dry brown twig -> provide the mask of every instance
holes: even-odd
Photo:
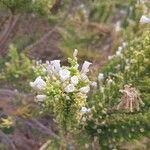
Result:
[[[130,86],[132,85],[126,85],[123,87],[125,88],[119,91],[124,95],[122,95],[120,103],[117,105],[117,110],[122,109],[126,109],[130,111],[130,112],[134,112],[133,111],[135,108],[138,112],[140,108],[140,104],[141,105],[143,106],[144,104],[140,97],[140,95],[138,91],[137,92],[136,88]]]
[[[8,148],[10,148],[12,150],[17,150],[16,146],[14,144],[10,138],[9,137],[9,136],[4,133],[0,130],[0,138],[4,144],[7,144]]]
[[[6,49],[8,45],[10,40],[15,33],[16,32],[15,29],[16,28],[19,21],[20,15],[21,14],[16,15],[10,14],[10,16],[8,20],[8,23],[4,25],[4,31],[1,33],[0,38],[0,53],[2,56],[5,52],[6,54]]]

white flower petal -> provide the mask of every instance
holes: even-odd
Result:
[[[88,76],[86,74],[82,73],[80,76],[81,81],[83,81],[88,80]]]
[[[82,93],[86,94],[90,91],[90,87],[88,86],[86,86],[81,88],[78,90]]]
[[[140,23],[143,24],[150,23],[150,18],[147,17],[143,15],[140,19]]]
[[[72,78],[71,76],[71,82],[73,85],[77,85],[79,82],[79,81],[77,76],[73,76]]]
[[[66,86],[64,90],[66,91],[64,92],[71,93],[69,92],[74,92],[75,90],[75,88],[73,84],[70,84]]]
[[[89,66],[93,63],[86,61],[85,61],[82,67],[82,68],[81,72],[84,73],[90,72],[89,71]]]
[[[41,91],[45,89],[46,85],[46,82],[40,77],[42,76],[40,76],[36,78],[34,82],[30,82],[30,85],[33,89]]]
[[[60,64],[60,60],[54,60],[50,62],[51,64],[58,73],[61,68]]]
[[[54,71],[54,68],[50,63],[47,67],[47,71],[49,75],[53,75]]]
[[[81,115],[82,115],[91,111],[91,109],[90,108],[82,107],[80,111]]]
[[[61,81],[64,81],[70,77],[70,71],[69,71],[66,69],[61,69],[59,72],[59,74]]]

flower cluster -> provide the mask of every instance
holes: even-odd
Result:
[[[30,86],[38,93],[35,98],[36,102],[37,102],[41,105],[43,109],[41,110],[44,112],[52,112],[56,116],[56,120],[58,124],[62,126],[66,129],[69,129],[78,124],[80,120],[84,114],[90,112],[90,109],[86,107],[87,94],[89,93],[91,83],[87,75],[88,74],[91,63],[87,61],[85,61],[80,72],[79,68],[79,65],[77,61],[77,50],[75,50],[73,56],[73,58],[69,58],[68,61],[71,65],[69,66],[61,66],[60,61],[61,60],[55,60],[48,62],[42,64],[41,62],[34,67],[35,74],[41,75],[36,78],[34,82],[30,82]]]

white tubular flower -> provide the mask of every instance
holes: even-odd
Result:
[[[140,19],[139,23],[140,22],[142,24],[150,23],[150,18],[147,17],[143,15]]]
[[[35,100],[37,101],[35,102],[42,102],[46,99],[46,95],[37,95]]]
[[[82,107],[80,111],[81,115],[82,115],[91,111],[91,109],[90,108]]]
[[[53,74],[54,68],[50,63],[47,67],[47,71],[49,75],[50,74],[51,76],[52,72]]]
[[[73,76],[72,78],[71,76],[71,82],[73,85],[77,85],[79,82],[79,81],[77,76]]]
[[[51,64],[58,73],[61,68],[60,64],[60,60],[54,60],[50,62]]]
[[[61,69],[59,72],[59,74],[61,81],[64,81],[70,77],[70,72],[66,69]]]
[[[86,74],[82,73],[80,76],[81,81],[83,81],[88,80],[88,76]]]
[[[98,81],[102,81],[104,78],[104,74],[103,73],[99,73],[98,77]]]
[[[80,88],[79,91],[84,94],[86,94],[90,91],[90,87],[88,86],[87,86]]]
[[[73,55],[73,57],[77,57],[78,51],[79,50],[75,49]]]
[[[82,67],[82,68],[81,72],[87,74],[85,73],[89,72],[89,66],[93,63],[86,61],[85,61]]]
[[[75,91],[75,88],[73,84],[70,84],[66,86],[64,90],[66,91],[64,92],[70,93]]]
[[[92,82],[91,85],[92,87],[96,88],[97,86],[97,82]]]
[[[40,76],[36,78],[34,82],[30,82],[30,85],[33,89],[41,91],[45,89],[46,85],[46,82],[40,77],[42,76]]]

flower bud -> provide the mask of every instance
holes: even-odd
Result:
[[[75,49],[73,55],[74,58],[76,58],[78,53],[78,51],[79,50]]]

